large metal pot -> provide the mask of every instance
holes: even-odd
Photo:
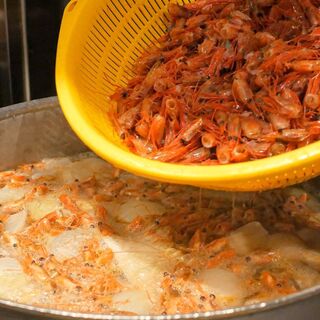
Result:
[[[70,155],[85,151],[86,147],[76,138],[66,122],[61,112],[56,98],[49,98],[0,109],[0,170],[14,167],[22,163],[37,161],[43,158]],[[100,315],[66,312],[23,305],[8,301],[0,301],[0,320],[76,319],[107,319],[114,320],[119,319],[142,320],[187,319],[196,318],[202,319],[259,320],[298,320],[302,319],[315,320],[320,319],[320,285],[308,290],[277,300],[250,306],[200,314],[195,314],[171,316],[138,316],[134,317],[122,316]]]

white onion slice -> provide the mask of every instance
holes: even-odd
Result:
[[[214,294],[219,302],[223,304],[237,305],[241,304],[243,299],[247,296],[247,291],[244,282],[236,275],[230,271],[218,268],[210,269],[200,272],[199,278],[202,283],[202,288],[209,294]]]
[[[291,234],[283,233],[279,233],[271,235],[268,238],[267,245],[269,249],[274,250],[275,250],[283,256],[290,259],[300,259],[297,257],[297,253],[301,251],[305,247],[303,242],[297,237]]]
[[[115,260],[117,264],[122,271],[129,282],[129,283],[138,288],[141,288],[147,291],[150,296],[155,299],[160,286],[159,286],[163,273],[168,270],[170,263],[168,257],[165,256],[165,252],[159,248],[152,247],[144,243],[127,239],[123,239],[116,237],[104,237],[103,241],[103,245],[109,248],[113,251]]]
[[[27,211],[28,211],[32,220],[35,221],[41,219],[51,212],[58,210],[61,206],[61,205],[58,199],[58,195],[56,194],[49,194],[47,195],[39,196],[28,202],[27,202],[25,206]]]
[[[268,233],[259,222],[252,222],[234,231],[229,237],[231,247],[235,250],[237,254],[241,255],[245,255],[255,250],[264,246],[268,235]]]
[[[21,212],[11,215],[7,220],[5,224],[5,231],[9,232],[10,233],[15,233],[23,231],[26,226],[27,212],[28,211],[22,210]]]
[[[312,287],[317,283],[320,283],[320,274],[314,269],[310,267],[304,263],[294,262],[294,267],[290,269],[290,271],[295,280],[295,282],[299,285],[300,289],[304,289]]]
[[[62,172],[61,177],[63,183],[72,183],[76,179],[82,182],[92,177],[99,172],[99,176],[103,173],[111,176],[111,166],[106,162],[98,158],[88,158],[79,161],[75,161],[66,168],[64,168]]]
[[[74,230],[66,231],[55,237],[50,237],[47,242],[46,247],[49,252],[54,255],[57,259],[61,261],[75,257],[79,254],[80,250],[87,240],[91,239],[94,235],[92,229],[88,230],[76,229]]]
[[[22,268],[21,265],[16,259],[8,257],[3,257],[1,258],[0,259],[0,276],[8,275],[16,273],[20,273],[22,272]]]
[[[72,163],[70,159],[68,158],[61,158],[59,159],[45,159],[41,162],[44,164],[44,168],[36,169],[34,169],[31,178],[36,180],[37,179],[42,177],[55,176],[57,172],[59,172],[62,168],[66,168]]]
[[[47,176],[54,176],[58,182],[66,184],[74,182],[77,178],[81,182],[85,181],[93,176],[97,173],[101,176],[105,177],[107,176],[111,176],[112,169],[110,165],[106,162],[100,159],[95,157],[91,157],[72,162],[69,158],[53,159],[44,160],[44,168],[39,170],[34,170],[32,177],[34,179]]]
[[[80,210],[81,210],[89,214],[90,215],[94,216],[95,214],[95,207],[89,202],[91,201],[86,200],[78,199],[80,200],[76,200],[76,203]]]
[[[16,259],[6,257],[4,258],[0,258],[0,298],[3,299],[15,301],[19,300],[19,302],[24,303],[29,303],[36,302],[37,298],[40,292],[36,289],[31,279],[24,273],[20,264]]]
[[[153,215],[157,215],[159,216],[165,213],[165,209],[161,204],[149,201],[131,199],[126,202],[126,203],[122,204],[118,211],[117,218],[121,221],[129,223],[133,221],[137,216],[145,217]]]
[[[45,170],[58,170],[71,164],[73,162],[70,160],[71,159],[66,157],[64,158],[46,159],[45,158],[42,162],[45,166]]]
[[[320,253],[314,250],[308,249],[302,241],[297,237],[291,234],[279,233],[269,236],[268,244],[269,248],[274,250],[280,254],[283,257],[289,260],[302,262],[310,266],[315,269],[320,270]]]
[[[141,290],[129,290],[114,295],[113,298],[114,308],[120,311],[131,312],[135,313],[139,315],[147,315],[151,313],[153,307],[151,302],[146,292]]]
[[[9,188],[6,186],[0,189],[0,204],[4,204],[4,203],[12,201],[12,202],[17,201],[23,198],[27,192],[31,190],[31,188],[30,187],[10,188]]]

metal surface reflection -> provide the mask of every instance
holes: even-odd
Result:
[[[7,19],[6,0],[0,0],[0,105],[4,105],[12,103],[12,93],[11,82],[10,63],[8,31]]]
[[[49,96],[54,96],[56,94],[55,87],[55,59],[60,23],[64,8],[69,0],[0,0],[0,107],[11,104]]]
[[[7,99],[0,99],[0,106],[4,106],[13,103],[27,100],[29,96],[25,89],[26,84],[28,80],[24,72],[25,64],[24,60],[27,49],[24,45],[23,38],[25,34],[25,29],[22,5],[25,0],[0,0],[2,4],[2,10],[4,18],[5,36],[0,35],[0,41],[6,49],[6,82],[1,82],[0,86],[2,90],[7,97]]]

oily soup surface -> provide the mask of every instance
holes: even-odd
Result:
[[[202,190],[191,187],[162,184],[133,176],[115,169],[89,153],[75,158],[49,159],[30,165],[24,165],[14,170],[0,173],[0,298],[50,308],[76,311],[118,314],[171,314],[214,310],[264,301],[287,295],[320,283],[320,244],[319,219],[320,205],[316,197],[301,188],[295,188],[258,194],[235,194]]]

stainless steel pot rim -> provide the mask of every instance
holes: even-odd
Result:
[[[54,96],[55,97],[41,98],[43,99],[33,100],[4,107],[0,109],[0,120],[4,120],[8,118],[14,117],[25,114],[32,113],[45,109],[49,109],[55,107],[60,104],[59,103],[58,98]]]
[[[75,312],[64,311],[55,309],[50,309],[17,303],[12,301],[0,300],[0,308],[17,312],[23,314],[28,314],[40,317],[67,319],[77,319],[108,320],[159,320],[192,319],[225,319],[233,317],[238,317],[246,315],[260,314],[268,311],[280,309],[283,307],[295,304],[303,301],[315,296],[320,295],[320,285],[319,285],[292,295],[275,300],[252,305],[233,308],[222,310],[203,313],[180,314],[174,315],[133,316],[122,316],[106,314],[99,314]],[[58,99],[55,97],[51,97],[11,106],[0,109],[0,120],[18,116],[39,111],[58,107]]]
[[[49,316],[58,318],[104,320],[124,320],[128,319],[133,320],[164,320],[187,319],[198,319],[196,318],[205,319],[225,319],[233,315],[233,317],[258,313],[278,308],[304,300],[315,295],[320,294],[320,285],[308,289],[279,299],[248,306],[237,307],[228,309],[202,313],[180,314],[172,315],[126,316],[102,314],[85,313],[64,311],[55,309],[49,309],[22,304],[10,301],[0,300],[0,306],[4,308],[40,316]]]

